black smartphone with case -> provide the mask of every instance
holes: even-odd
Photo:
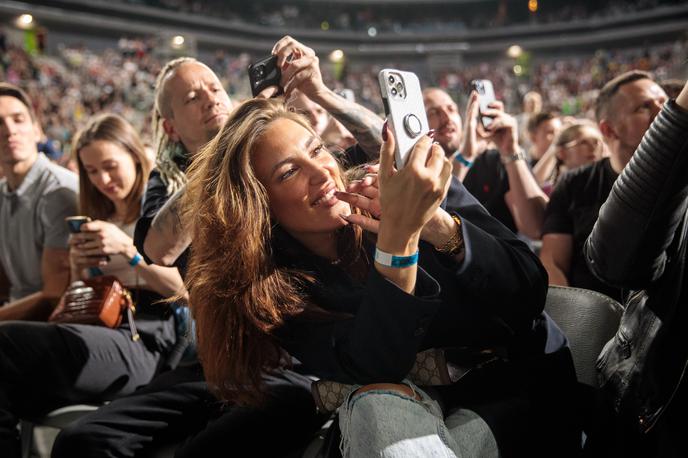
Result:
[[[91,221],[91,218],[84,216],[71,216],[64,219],[66,220],[70,233],[77,233],[81,232],[81,225]]]
[[[81,226],[86,223],[92,221],[90,217],[84,216],[76,216],[66,217],[65,220],[68,226],[71,233],[81,233]],[[111,259],[109,255],[102,256],[95,256],[101,258],[109,262]]]
[[[492,81],[485,79],[471,81],[471,88],[477,92],[479,97],[479,117],[484,128],[488,128],[494,118],[487,116],[483,116],[482,113],[490,107],[488,106],[496,100],[493,84]]]
[[[282,89],[280,85],[281,72],[277,65],[277,55],[272,55],[249,65],[248,72],[252,94],[255,97],[264,89],[271,86],[277,86],[279,89],[277,94],[282,94]]]

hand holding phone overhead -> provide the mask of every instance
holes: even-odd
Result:
[[[496,101],[496,99],[493,85],[491,81],[486,79],[479,80],[475,80],[471,81],[471,88],[478,93],[480,119],[482,124],[485,129],[489,127],[493,120],[491,116],[483,116],[483,113],[490,109],[490,105]]]
[[[276,55],[272,55],[249,65],[248,70],[248,74],[253,97],[258,96],[261,92],[274,85],[277,89],[271,96],[282,94],[282,89],[280,85],[281,76],[281,72],[277,64],[278,59]]]

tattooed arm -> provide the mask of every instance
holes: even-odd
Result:
[[[378,160],[380,148],[382,143],[381,131],[383,123],[382,119],[371,111],[364,107],[356,103],[347,100],[328,89],[328,91],[309,97],[315,102],[319,104],[324,108],[347,129],[349,130],[370,160]]]
[[[179,216],[181,199],[185,191],[185,187],[183,187],[172,196],[159,211],[153,220],[144,242],[144,249],[148,257],[158,265],[167,266],[172,266],[178,257],[187,249],[191,242],[191,236],[185,229]]]
[[[282,72],[281,84],[284,89],[286,99],[288,104],[294,91],[299,91],[326,110],[347,129],[348,129],[371,160],[378,158],[382,142],[381,131],[383,120],[369,110],[358,104],[345,99],[326,87],[322,79],[319,64],[319,59],[313,50],[289,36],[285,36],[277,42],[273,48],[272,53],[278,57],[277,64]],[[273,87],[264,91],[263,96],[270,97],[277,90]]]

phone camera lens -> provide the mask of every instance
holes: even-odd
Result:
[[[392,75],[391,74],[388,78],[390,84],[394,84],[395,80],[394,76]]]
[[[397,88],[392,88],[390,92],[391,92],[392,95],[396,96],[398,92],[396,89]]]
[[[265,76],[265,67],[262,65],[257,67],[254,70],[254,77],[257,78],[261,78]]]
[[[401,93],[403,90],[403,84],[400,82],[399,81],[396,85],[396,87],[397,91]]]

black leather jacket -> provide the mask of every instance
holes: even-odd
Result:
[[[605,348],[598,364],[603,373],[611,371],[605,357],[609,350],[616,359],[618,372],[614,385],[618,392],[631,386],[632,393],[613,393],[615,406],[628,420],[633,420],[641,432],[646,432],[654,425],[671,400],[682,379],[688,363],[688,344],[680,337],[688,324],[688,312],[679,307],[688,299],[688,285],[684,269],[686,262],[685,255],[679,255],[678,240],[685,239],[688,228],[683,222],[688,206],[688,112],[672,101],[668,102],[654,121],[631,160],[617,180],[585,245],[585,255],[591,271],[603,281],[620,288],[641,291],[630,300],[617,335]],[[634,406],[629,409],[619,408],[625,398]]]

